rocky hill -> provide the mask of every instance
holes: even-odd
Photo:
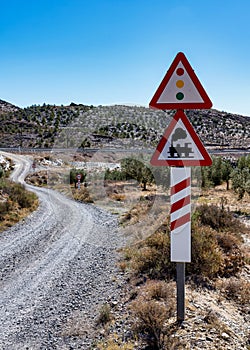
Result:
[[[0,147],[68,147],[97,148],[109,145],[120,147],[137,145],[144,146],[156,146],[175,111],[164,112],[143,107],[119,105],[95,107],[72,103],[68,106],[42,105],[35,105],[22,109],[0,100],[0,132],[1,136]],[[194,110],[186,111],[187,115],[198,134],[206,146],[232,148],[250,148],[250,118],[212,109],[210,110]]]
[[[0,114],[10,113],[14,113],[20,110],[20,108],[12,104],[7,102],[0,99]]]
[[[60,131],[68,125],[81,114],[92,108],[91,106],[77,105],[73,103],[69,106],[41,105],[35,105],[22,109],[0,100],[0,147],[36,147],[34,148],[43,147],[53,147],[56,138],[60,133]]]

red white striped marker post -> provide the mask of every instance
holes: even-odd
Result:
[[[171,232],[171,262],[191,262],[191,169],[188,167],[171,167],[171,182],[170,186],[171,198],[170,224]]]

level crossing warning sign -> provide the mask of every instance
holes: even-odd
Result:
[[[178,110],[170,123],[158,145],[151,159],[151,164],[155,166],[207,166],[212,164],[212,160],[209,155],[195,131],[185,114],[182,110]]]
[[[150,107],[166,110],[169,109],[208,109],[212,107],[212,103],[191,66],[183,52],[179,52],[174,60],[149,104]]]
[[[185,318],[185,262],[191,262],[191,170],[190,166],[208,166],[212,164],[212,160],[185,114],[183,109],[207,109],[212,107],[212,103],[183,53],[179,52],[173,62],[154,95],[149,105],[151,107],[164,110],[171,109],[177,109],[177,112],[167,128],[154,153],[151,160],[151,164],[155,166],[171,166],[170,186],[171,200],[170,220],[171,238],[171,261],[176,262],[176,266],[177,276],[176,280],[177,288],[177,321],[182,322]]]

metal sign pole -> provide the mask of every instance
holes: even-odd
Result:
[[[182,323],[184,321],[185,317],[185,262],[178,262],[176,263],[177,281],[177,321],[178,323]]]

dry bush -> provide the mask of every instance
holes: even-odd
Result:
[[[212,279],[221,276],[231,276],[237,274],[245,263],[243,248],[241,250],[242,240],[239,232],[234,233],[229,231],[228,223],[232,223],[232,227],[241,229],[241,225],[230,215],[226,214],[221,229],[217,230],[213,229],[214,225],[211,226],[202,224],[200,218],[200,211],[193,216],[192,225],[192,259],[190,264],[187,264],[186,270],[188,275],[195,278],[199,277]],[[134,275],[139,276],[144,276],[153,279],[165,279],[176,277],[175,265],[170,260],[170,240],[169,223],[166,222],[153,234],[126,251],[126,265],[130,267]],[[222,211],[217,209],[212,209],[211,215],[215,210],[217,214]],[[206,223],[210,222],[207,218]]]
[[[24,186],[20,184],[10,183],[9,182],[9,186],[5,191],[9,196],[10,200],[17,203],[20,207],[21,208],[32,208],[33,205],[36,199],[37,198],[35,194],[29,191],[25,190]]]
[[[223,255],[222,251],[219,246],[216,237],[216,232],[209,227],[201,226],[197,226],[192,228],[192,256],[191,263],[187,265],[187,274],[194,275],[200,275],[204,277],[210,277],[208,278],[216,277],[219,273],[223,265],[224,261]]]
[[[124,225],[132,225],[136,223],[142,219],[151,209],[154,203],[155,198],[153,194],[152,196],[141,196],[135,205],[125,214],[124,214],[120,220],[120,223]]]
[[[230,232],[218,232],[216,236],[219,246],[221,247],[224,253],[228,253],[236,249],[240,246],[242,242],[242,238],[238,235]]]
[[[156,232],[144,241],[137,245],[137,249],[132,249],[131,256],[130,265],[135,275],[144,275],[152,279],[158,279],[171,278],[175,274],[175,270],[174,265],[170,261],[170,240],[169,233],[165,232]]]
[[[174,316],[175,313],[174,288],[172,283],[168,283],[161,281],[151,281],[141,288],[139,296],[131,303],[131,307],[132,315],[135,320],[134,328],[136,333],[142,336],[151,349],[166,349],[165,342],[169,335],[169,331],[167,323],[167,320]]]
[[[118,193],[114,193],[109,196],[109,197],[114,200],[119,201],[123,201],[127,198],[126,197],[124,194]]]
[[[217,283],[217,287],[225,294],[228,299],[231,299],[235,301],[241,305],[249,306],[250,302],[250,282],[241,278],[231,277],[233,278],[218,281]]]
[[[11,202],[8,200],[4,202],[0,202],[0,222],[2,219],[3,221],[5,216],[11,209]]]
[[[222,231],[228,230],[232,232],[235,232],[244,231],[244,225],[238,220],[234,217],[232,213],[216,206],[217,205],[212,205],[202,204],[204,205],[200,205],[196,210],[197,215],[198,213],[199,220],[202,225],[205,225],[209,226],[214,229]]]
[[[194,262],[199,271],[201,269],[201,274],[211,278],[215,277],[219,275],[228,277],[236,274],[241,268],[245,264],[244,253],[241,247],[243,240],[241,236],[241,233],[246,231],[247,229],[239,220],[233,217],[232,213],[226,211],[213,205],[211,206],[203,205],[198,207],[193,217],[192,228],[192,257],[191,269]],[[203,262],[203,266],[199,268],[199,264]]]
[[[152,300],[150,299],[158,300],[158,301],[162,299],[165,300],[174,300],[175,296],[174,282],[171,282],[167,283],[163,281],[155,280],[149,280],[144,286],[140,288],[140,294],[144,296],[146,300]]]
[[[223,270],[221,274],[228,277],[234,275],[239,271],[240,271],[241,267],[245,265],[244,251],[241,249],[242,239],[239,235],[229,232],[217,232],[216,236],[218,243],[224,254],[224,259]]]
[[[82,186],[80,189],[81,190],[76,189],[72,189],[73,198],[78,201],[86,203],[92,203],[94,202],[87,188],[86,188]]]
[[[5,198],[5,202],[0,202],[0,231],[1,231],[11,226],[17,222],[22,218],[26,216],[32,211],[36,209],[38,205],[38,200],[37,196],[33,193],[29,191],[25,190],[24,186],[15,183],[6,179],[1,179],[0,184],[0,189],[1,195]]]
[[[204,317],[204,320],[207,324],[208,328],[212,329],[213,328],[220,332],[220,334],[223,332],[230,332],[228,327],[223,321],[221,318],[219,313],[211,309],[207,311],[205,311],[206,313]]]
[[[191,263],[187,264],[186,270],[188,276],[195,277],[199,276],[212,279],[218,276],[226,276],[235,275],[241,268],[244,264],[244,256],[237,244],[238,240],[233,234],[227,233],[223,234],[218,232],[207,226],[201,226],[197,224],[192,226],[192,258]],[[145,240],[139,243],[134,247],[126,250],[126,265],[132,269],[132,273],[136,276],[145,276],[152,279],[164,279],[174,278],[176,274],[175,265],[170,260],[170,238],[167,226],[163,225],[160,230],[149,237]],[[125,263],[123,267],[125,270]]]
[[[109,339],[106,341],[101,342],[98,344],[97,345],[97,349],[100,350],[133,350],[134,348],[134,344],[130,343],[123,343],[120,338],[116,335],[113,335],[111,339]]]
[[[228,252],[225,256],[224,254],[224,261],[223,268],[220,275],[223,276],[228,277],[233,276],[240,271],[243,266],[245,265],[245,259],[242,250],[238,248],[239,249],[235,249],[229,253]]]
[[[100,309],[98,317],[96,321],[96,324],[99,325],[104,325],[111,321],[112,317],[111,312],[111,308],[109,304],[105,303],[105,305],[104,303]]]

